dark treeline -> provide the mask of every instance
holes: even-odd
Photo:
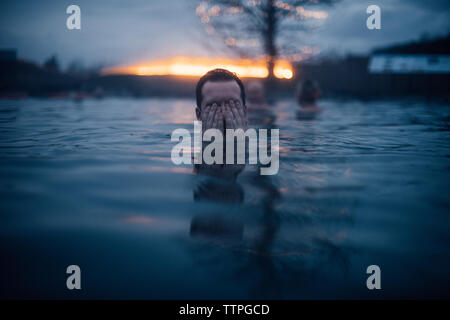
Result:
[[[374,53],[389,53],[412,54],[450,54],[450,34],[442,37],[427,39],[428,38],[423,38],[420,40],[392,46],[382,48],[374,50]]]
[[[311,63],[302,63],[297,67],[298,81],[300,82],[305,79],[311,79],[315,80],[319,83],[323,95],[335,97],[378,98],[383,98],[403,96],[423,96],[427,97],[438,96],[448,96],[450,85],[450,74],[427,74],[423,73],[395,74],[391,73],[379,74],[371,74],[368,69],[370,58],[366,57],[349,56],[341,59],[324,59],[319,62]]]
[[[407,73],[403,74],[386,73],[374,74],[369,73],[370,56],[347,56],[346,58],[334,59],[327,58],[314,62],[310,61],[300,64],[297,69],[298,81],[308,78],[316,80],[320,85],[325,96],[345,96],[365,98],[378,98],[402,96],[449,97],[450,74]],[[425,39],[378,49],[373,51],[374,54],[424,55],[432,55],[436,54],[445,55],[450,54],[450,34],[443,37],[432,39]]]
[[[323,59],[319,61],[302,63],[297,66],[295,71],[296,77],[291,80],[276,80],[269,89],[277,96],[293,96],[299,85],[304,79],[312,79],[318,82],[324,97],[384,98],[403,96],[449,96],[450,74],[371,74],[368,70],[369,57],[349,56],[341,59]],[[120,96],[149,97],[153,96],[162,97],[193,97],[197,77],[156,76],[112,75],[103,76],[97,75],[83,76],[49,71],[28,62],[17,61],[15,62],[0,62],[0,92],[3,96],[18,93],[26,93],[31,96],[48,96],[61,94],[65,92],[78,91],[91,92],[100,87],[104,90],[107,95]]]
[[[41,66],[15,58],[15,51],[2,50],[0,57],[0,97],[47,96],[64,96],[74,92],[86,96],[101,89],[102,94],[117,96],[152,97],[194,97],[194,93],[197,77],[111,75],[101,75],[97,72],[60,71],[55,57],[51,57],[48,61]],[[295,77],[290,80],[277,80],[270,83],[271,87],[265,89],[270,92],[272,97],[283,96],[293,97],[301,82],[306,79],[318,81],[323,97],[376,98],[383,98],[406,96],[441,97],[449,98],[450,74],[437,74],[415,73],[396,74],[392,73],[371,74],[368,67],[370,60],[370,56],[348,56],[339,58],[323,57],[308,60],[295,65]],[[421,41],[389,47],[374,51],[375,54],[448,54],[450,49],[450,35],[439,39]]]
[[[8,97],[17,95],[44,96],[55,94],[59,94],[73,90],[79,90],[87,79],[85,76],[80,76],[61,72],[54,66],[50,64],[39,66],[31,62],[13,59],[0,60],[0,95]]]

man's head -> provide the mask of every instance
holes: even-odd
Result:
[[[243,83],[237,76],[236,74],[224,69],[214,69],[205,74],[198,82],[196,89],[196,98],[197,104],[196,111],[197,119],[201,120],[201,113],[205,106],[215,103],[220,106],[222,103],[231,99],[239,101],[245,110],[245,92]]]

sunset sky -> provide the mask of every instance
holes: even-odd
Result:
[[[0,3],[0,48],[17,48],[19,57],[41,63],[52,54],[56,54],[64,68],[72,61],[77,60],[89,65],[100,63],[108,65],[120,64],[143,60],[160,59],[178,56],[224,57],[230,55],[222,50],[221,46],[209,38],[210,47],[205,46],[206,33],[195,11],[198,1],[190,0],[85,1],[57,1],[18,0]],[[321,27],[304,36],[304,45],[320,47],[322,52],[353,53],[366,53],[376,47],[420,38],[425,33],[431,36],[442,35],[450,31],[448,15],[450,6],[448,0],[379,0],[375,1],[343,0],[328,10],[328,17]],[[367,16],[366,9],[369,4],[378,4],[382,11],[382,30],[369,31],[365,25]],[[81,8],[81,30],[68,30],[65,23],[68,16],[65,11],[69,4],[78,4]]]

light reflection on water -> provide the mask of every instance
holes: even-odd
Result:
[[[2,297],[122,298],[364,298],[449,297],[449,206],[450,110],[448,106],[411,101],[322,101],[324,112],[314,120],[296,120],[296,106],[289,101],[278,102],[271,115],[261,114],[265,122],[280,130],[280,170],[277,176],[260,176],[258,166],[247,166],[235,182],[225,182],[194,174],[192,166],[174,166],[170,160],[171,132],[178,127],[193,129],[194,99],[120,99],[88,100],[78,104],[71,101],[30,99],[0,102],[0,229],[2,260],[1,273]],[[65,268],[70,264],[79,264],[83,272],[84,289],[81,295],[65,290]],[[373,293],[365,287],[367,265],[378,264],[382,271],[382,291]]]

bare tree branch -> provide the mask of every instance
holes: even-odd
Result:
[[[196,11],[207,28],[213,28],[213,34],[220,38],[226,46],[234,51],[240,56],[263,55],[267,57],[270,76],[272,76],[274,63],[279,56],[287,53],[298,54],[301,46],[305,44],[300,40],[304,33],[318,27],[309,22],[313,20],[324,20],[328,16],[324,8],[334,4],[340,0],[282,0],[278,1],[272,0],[202,0]],[[318,10],[310,10],[316,6]]]

